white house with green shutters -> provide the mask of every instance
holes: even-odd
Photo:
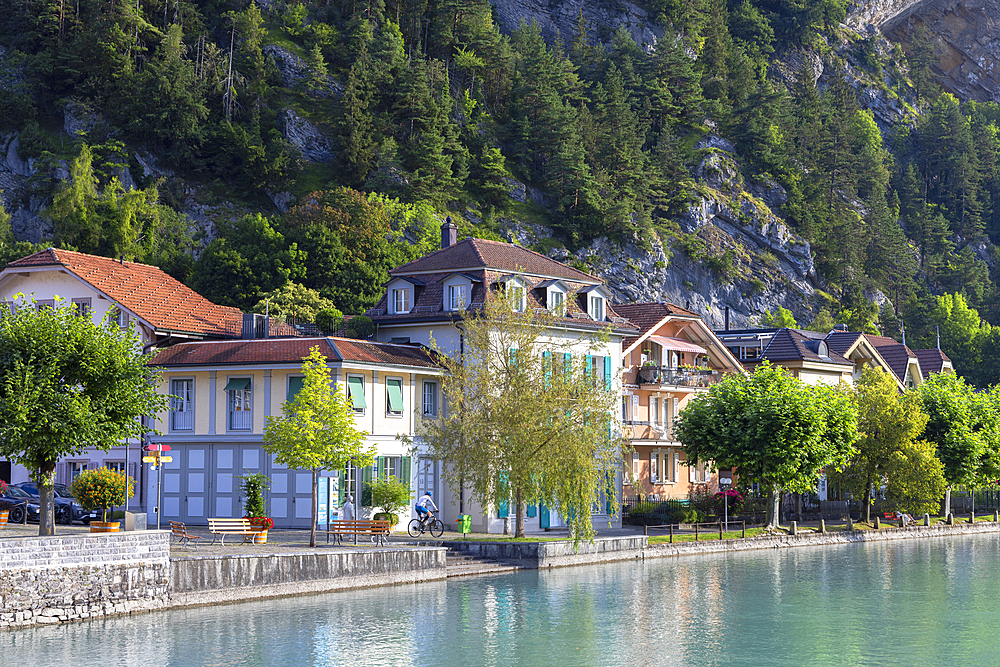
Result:
[[[209,517],[243,517],[239,475],[263,472],[272,482],[264,500],[276,527],[308,528],[311,515],[311,471],[280,467],[263,449],[263,431],[267,416],[281,414],[282,403],[291,400],[303,385],[302,360],[315,345],[326,357],[339,391],[345,391],[353,406],[357,427],[367,433],[366,440],[377,448],[376,465],[321,471],[320,517],[337,517],[347,492],[353,492],[358,518],[368,517],[374,509],[366,505],[365,483],[392,475],[408,483],[414,494],[419,480],[408,449],[398,436],[414,436],[419,420],[437,418],[439,406],[440,370],[422,347],[326,337],[312,338],[279,338],[184,342],[158,351],[150,363],[162,371],[161,392],[171,396],[169,409],[156,416],[156,428],[163,434],[152,439],[171,446],[172,461],[162,466],[161,521],[180,520],[192,525],[205,525]],[[410,517],[404,514],[398,528],[403,529]]]
[[[471,238],[458,242],[455,226],[449,222],[442,226],[442,249],[392,270],[382,300],[367,313],[376,324],[376,339],[383,342],[430,345],[431,341],[448,353],[460,352],[463,338],[457,325],[467,310],[476,310],[498,289],[514,295],[519,309],[557,313],[556,322],[548,333],[554,340],[567,341],[582,354],[589,354],[594,371],[616,389],[620,388],[623,338],[638,331],[627,319],[618,315],[610,302],[612,295],[600,279],[555,260],[513,244]],[[471,502],[467,490],[451,488],[442,480],[443,462],[421,457],[418,439],[415,480],[417,494],[431,490],[446,526],[454,526],[460,514],[471,514],[473,532],[499,533],[513,520],[506,505],[485,508]],[[555,528],[565,524],[557,509],[535,504],[526,508],[526,531]],[[595,508],[594,524],[608,526],[609,503],[601,501]],[[588,351],[589,341],[599,330],[611,332],[601,349]],[[615,428],[621,427],[618,411],[608,416]]]

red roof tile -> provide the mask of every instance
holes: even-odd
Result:
[[[919,360],[922,376],[926,379],[932,373],[938,373],[942,371],[945,362],[951,362],[950,358],[942,351],[938,349],[923,349],[913,351]]]
[[[332,363],[340,361],[422,367],[427,368],[436,367],[428,351],[420,347],[337,338],[283,338],[277,339],[233,340],[225,341],[203,341],[177,344],[157,351],[149,363],[154,366],[168,367],[181,366],[299,364],[306,357],[314,346],[319,346],[321,351]]]
[[[469,238],[462,241],[390,270],[390,275],[397,276],[421,272],[437,272],[476,269],[490,269],[506,272],[521,272],[567,279],[579,282],[598,283],[602,281],[595,277],[538,253],[513,244],[482,239]]]
[[[241,313],[238,309],[214,304],[156,267],[132,262],[120,262],[113,259],[58,249],[50,248],[9,263],[6,270],[30,267],[62,267],[159,330],[207,335],[238,335],[241,327]]]
[[[614,305],[614,309],[620,316],[624,317],[634,324],[642,334],[647,332],[669,315],[693,318],[700,318],[700,315],[694,312],[666,302],[646,302],[644,303],[618,304]],[[627,349],[638,340],[640,336],[628,336],[623,341],[623,349]]]

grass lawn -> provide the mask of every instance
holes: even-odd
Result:
[[[661,544],[670,542],[670,535],[655,535],[648,537],[648,544]],[[702,541],[719,540],[719,532],[706,531],[699,534],[697,541]],[[673,543],[684,542],[696,542],[694,534],[675,534],[673,537]],[[758,528],[748,528],[746,531],[747,538],[754,537],[765,533],[765,529],[757,527]],[[723,533],[723,539],[741,539],[742,535],[742,531],[729,531]]]

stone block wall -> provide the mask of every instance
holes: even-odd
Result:
[[[250,599],[258,599],[375,586],[421,582],[446,578],[446,550],[435,546],[402,549],[382,548],[291,554],[257,553],[245,555],[176,557],[171,561],[171,605],[176,606],[191,606]]]
[[[169,586],[169,531],[143,531],[139,532],[11,539],[0,541],[0,629],[10,629],[158,609],[168,606]]]

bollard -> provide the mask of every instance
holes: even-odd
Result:
[[[647,536],[648,536],[648,525],[644,525],[644,535]]]
[[[1000,523],[1000,511],[995,511],[993,521],[996,523]]]
[[[975,518],[974,511],[970,511],[969,523],[972,524],[976,523],[975,522]]]
[[[949,512],[946,518],[946,524],[950,526],[954,525],[954,514]]]
[[[669,524],[669,543],[671,543],[672,545],[673,540],[674,528],[673,524]]]
[[[720,521],[719,526],[719,537],[720,541],[724,539],[723,532],[723,525]]]
[[[880,528],[880,520],[878,516],[875,516],[873,520],[873,525],[874,529],[879,530]]]
[[[929,527],[931,524],[930,520],[930,516],[928,513],[924,513],[923,525]]]
[[[852,531],[854,530],[853,525],[853,521],[852,517],[848,514],[847,521],[846,530],[848,531]]]
[[[695,523],[695,541],[699,541],[699,524]]]
[[[901,528],[905,528],[905,524],[904,519],[903,517],[900,517],[898,521],[898,527]]]
[[[826,533],[825,523],[825,519],[820,519],[818,532],[822,534]]]
[[[794,536],[797,535],[797,521],[792,521],[790,524],[790,534]]]

